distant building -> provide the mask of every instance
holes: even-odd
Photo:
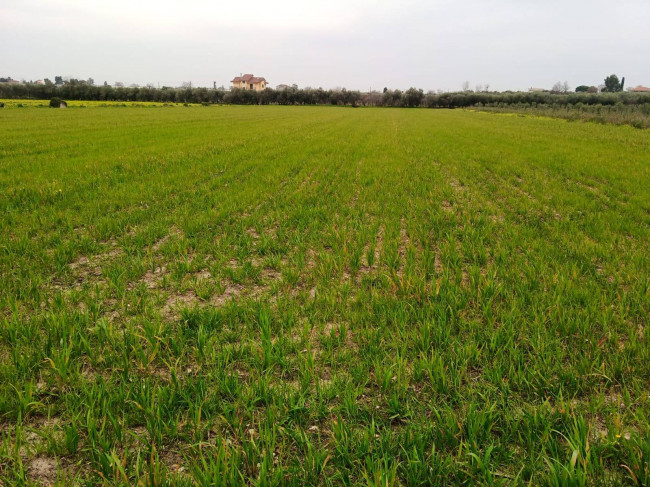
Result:
[[[275,89],[280,91],[283,90],[287,90],[291,88],[292,87],[286,84],[278,84]]]
[[[231,81],[232,85],[232,88],[236,88],[246,90],[259,91],[263,91],[267,86],[267,82],[264,77],[256,77],[252,74],[244,74],[244,75],[236,77]]]
[[[639,85],[639,86],[632,88],[628,91],[633,92],[650,92],[650,88],[648,87],[643,86]]]
[[[11,77],[6,77],[8,78],[0,78],[0,83],[13,84],[20,84],[20,81],[12,79]]]

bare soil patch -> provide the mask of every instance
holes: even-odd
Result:
[[[55,458],[49,457],[35,457],[30,463],[27,472],[28,476],[31,480],[39,485],[46,486],[54,485],[57,480],[57,462]]]

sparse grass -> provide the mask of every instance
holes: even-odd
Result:
[[[164,110],[2,110],[0,116],[0,485],[118,485],[648,485],[650,473],[650,349],[648,342],[650,244],[650,132],[620,127],[456,111],[225,106]]]
[[[619,104],[610,106],[592,105],[577,105],[555,106],[551,105],[525,106],[516,105],[492,106],[487,106],[479,108],[471,108],[475,110],[502,113],[519,114],[525,116],[550,117],[573,121],[590,122],[604,124],[629,125],[639,129],[650,129],[650,104],[634,105]]]

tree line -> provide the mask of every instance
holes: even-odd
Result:
[[[229,90],[200,87],[185,87],[179,88],[96,85],[85,82],[68,82],[63,84],[9,83],[0,83],[0,98],[15,99],[50,99],[55,97],[65,100],[215,104],[262,105],[332,105],[442,108],[493,107],[512,106],[525,107],[550,106],[558,107],[587,106],[641,105],[650,104],[650,93],[617,92],[597,93],[581,92],[573,93],[537,92],[466,92],[435,93],[413,88],[404,91],[385,88],[382,92],[363,93],[355,90],[337,90],[288,88],[283,90],[266,89],[260,92],[236,89]]]

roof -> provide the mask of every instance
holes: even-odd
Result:
[[[650,88],[643,86],[638,86],[636,87],[631,89],[632,92],[650,92]]]
[[[252,74],[244,74],[243,76],[239,76],[230,81],[234,83],[240,82],[253,83],[253,84],[258,83],[263,81],[266,82],[265,78],[263,77],[256,77]]]

